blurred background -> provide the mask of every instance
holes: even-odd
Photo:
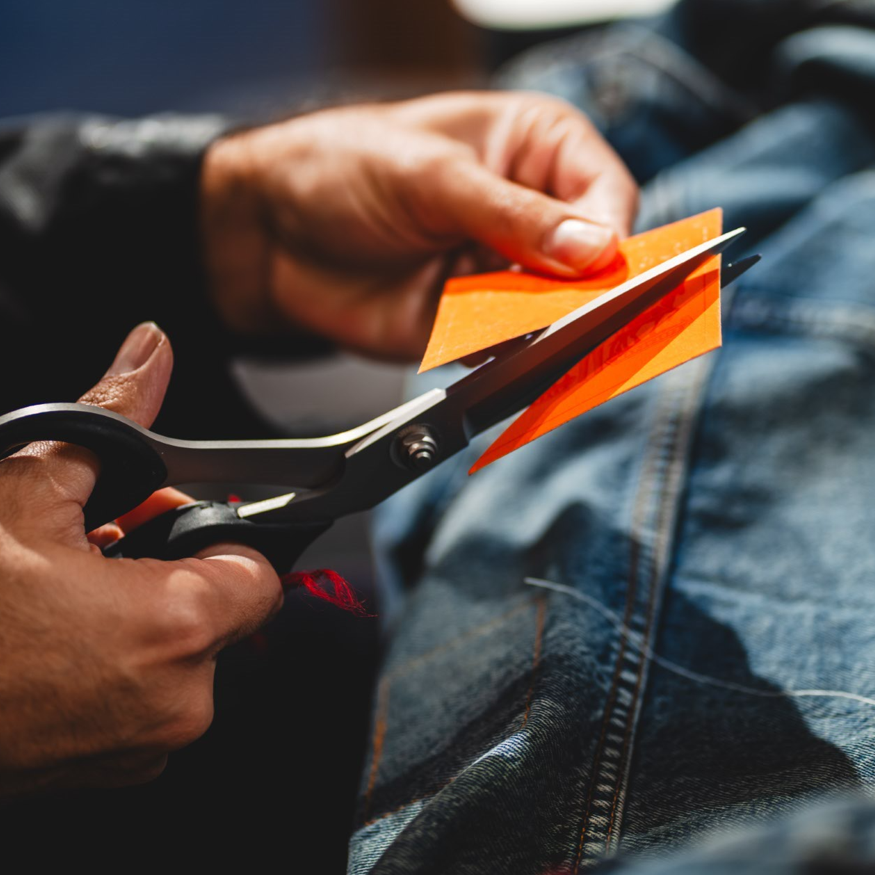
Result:
[[[44,112],[78,111],[130,116],[169,111],[227,113],[249,122],[265,121],[331,103],[371,98],[408,97],[437,90],[486,86],[499,66],[530,46],[623,15],[652,14],[670,5],[671,0],[122,0],[0,0],[0,118]],[[260,750],[219,720],[201,743],[177,756],[158,782],[132,791],[153,817],[160,810],[165,827],[186,814],[192,776],[201,788],[215,782],[217,800],[227,782],[250,787],[253,793],[282,792],[290,783],[285,770],[265,756],[283,741],[308,751],[295,765],[295,784],[307,793],[303,802],[288,794],[277,815],[294,817],[296,836],[321,849],[320,873],[341,872],[366,739],[372,683],[379,656],[379,622],[355,618],[301,597],[297,610],[283,612],[285,650],[229,705],[217,691],[217,712],[230,707],[255,714],[266,698],[276,703]],[[234,374],[265,418],[293,435],[331,433],[363,421],[394,406],[401,398],[404,369],[339,355],[290,365],[251,359],[235,362]],[[365,520],[362,516],[344,521],[302,558],[300,567],[332,567],[373,604],[373,579]],[[93,821],[121,829],[113,803],[96,797]],[[214,766],[216,752],[230,748],[238,752],[217,775]],[[289,664],[303,664],[307,670],[290,675]],[[301,703],[309,704],[304,722],[297,715]],[[53,814],[65,817],[63,799]],[[222,821],[219,811],[203,813]],[[298,732],[282,737],[292,725]]]
[[[483,84],[500,63],[527,45],[569,29],[622,15],[651,14],[670,5],[671,0],[352,0],[94,0],[4,0],[0,5],[0,115],[5,116],[48,110],[75,109],[131,115],[169,110],[237,112],[254,118],[348,94],[410,95],[434,90]]]

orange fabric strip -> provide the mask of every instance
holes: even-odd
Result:
[[[617,258],[609,267],[595,275],[572,281],[554,279],[520,271],[507,271],[463,277],[448,281],[441,299],[431,337],[420,368],[421,372],[483,350],[513,338],[539,330],[628,280],[698,244],[717,236],[722,223],[722,212],[718,209],[637,235],[621,242]]]
[[[721,344],[720,305],[720,256],[715,256],[702,265],[679,287],[667,295],[589,354],[515,420],[471,467],[472,473],[598,405]],[[672,240],[680,246],[678,253],[721,234],[722,219],[720,211],[713,211],[670,227]]]

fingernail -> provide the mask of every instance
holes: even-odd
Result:
[[[161,341],[164,336],[162,332],[154,322],[144,322],[132,330],[125,340],[105,376],[116,376],[132,372],[146,363]]]
[[[604,251],[612,241],[614,234],[612,230],[604,226],[575,219],[568,219],[558,225],[545,241],[544,253],[556,261],[576,269],[582,269],[593,263]]]

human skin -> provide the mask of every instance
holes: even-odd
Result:
[[[226,137],[210,147],[204,159],[200,210],[202,253],[215,306],[231,329],[255,336],[312,331],[366,354],[395,360],[412,360],[423,352],[445,277],[478,266],[512,262],[567,278],[596,270],[609,262],[634,219],[638,190],[623,165],[584,117],[564,102],[533,94],[468,93],[442,95],[408,102],[330,110]],[[100,470],[94,455],[69,445],[42,443],[0,462],[0,796],[73,786],[114,786],[145,781],[162,771],[168,754],[201,736],[212,719],[215,658],[221,648],[259,628],[283,603],[279,579],[263,557],[242,545],[220,545],[181,562],[105,559],[98,549],[121,534],[113,524],[86,534],[82,511]],[[155,325],[145,323],[130,334],[107,375],[81,400],[117,411],[148,427],[158,413],[173,365],[169,341]],[[161,491],[139,513],[141,520],[188,499],[178,492]]]
[[[333,109],[228,137],[211,148],[204,163],[202,214],[205,260],[219,311],[231,328],[251,334],[277,333],[292,327],[321,334],[348,348],[383,359],[415,360],[425,349],[442,285],[449,275],[502,260],[559,276],[572,277],[604,267],[615,255],[618,238],[628,235],[637,207],[638,188],[624,165],[585,117],[566,102],[534,93],[448,93],[406,102]]]
[[[193,558],[174,562],[105,559],[97,546],[114,535],[106,528],[87,537],[82,512],[100,469],[92,453],[69,444],[34,444],[0,463],[0,702],[0,796],[75,786],[114,786],[145,781],[161,772],[168,754],[200,736],[211,723],[214,658],[224,646],[252,632],[282,606],[282,589],[274,569],[257,552],[239,545],[217,545]],[[172,353],[166,335],[148,323],[132,331],[107,375],[79,400],[119,412],[148,427],[160,408],[172,366]],[[185,500],[179,493],[156,494],[151,512]]]

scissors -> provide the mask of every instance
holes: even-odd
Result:
[[[60,440],[84,447],[97,454],[101,473],[84,511],[87,532],[123,515],[162,487],[193,483],[244,482],[284,488],[282,495],[249,503],[195,501],[159,515],[103,550],[106,555],[116,557],[178,559],[220,542],[241,542],[263,553],[280,574],[290,570],[302,552],[340,517],[371,508],[467,446],[473,437],[529,405],[588,353],[678,285],[703,262],[722,251],[745,230],[741,228],[690,249],[592,301],[536,333],[513,341],[498,355],[445,389],[434,389],[358,427],[335,435],[317,438],[251,441],[185,441],[159,435],[116,413],[81,403],[49,403],[22,408],[0,417],[0,459],[34,440]],[[722,285],[730,284],[760,258],[757,254],[722,269]]]

